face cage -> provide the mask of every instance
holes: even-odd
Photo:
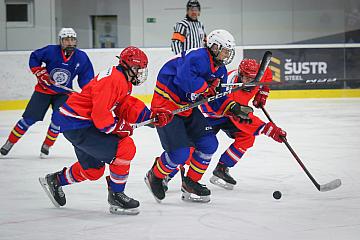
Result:
[[[230,51],[230,56],[227,58],[223,59],[223,61],[224,65],[228,65],[229,64],[233,61],[235,55],[235,51],[236,50],[232,49]]]
[[[69,45],[71,46],[64,47],[63,40],[63,38],[61,38],[59,39],[61,48],[65,50],[67,49],[71,51],[71,50],[73,51],[77,46],[77,38],[75,38],[75,44],[73,45]]]
[[[245,87],[241,90],[248,92],[252,91],[255,87],[256,86],[248,86],[250,87]],[[240,72],[239,70],[238,72],[238,78],[239,78],[241,83],[245,83],[243,81],[243,77],[244,77]],[[246,83],[253,83],[255,79],[256,78],[249,78],[253,80],[250,81]]]
[[[144,69],[138,69],[138,71],[137,75],[132,77],[132,79],[131,83],[136,86],[139,86],[147,80],[148,73],[148,69],[146,68],[142,68]],[[131,68],[131,70],[133,73],[135,75],[133,70]]]

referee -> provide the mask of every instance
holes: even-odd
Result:
[[[200,3],[196,0],[189,0],[186,6],[187,10],[185,18],[179,22],[176,23],[174,27],[174,34],[173,32],[171,47],[174,54],[178,54],[189,49],[203,47],[206,36],[204,26],[198,19],[200,15]]]

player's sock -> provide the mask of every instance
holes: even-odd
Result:
[[[49,151],[50,147],[54,144],[60,132],[60,127],[55,125],[56,124],[51,123],[48,129],[46,137],[41,148],[41,157],[46,157],[48,154],[49,156]]]
[[[35,123],[36,122],[32,120],[27,118],[21,118],[14,127],[10,134],[8,138],[8,141],[14,144],[25,134],[29,127]]]

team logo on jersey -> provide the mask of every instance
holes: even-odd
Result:
[[[77,63],[75,67],[75,72],[77,69],[80,65],[80,63]]]
[[[50,73],[51,76],[53,80],[54,80],[56,84],[61,85],[66,85],[69,80],[70,80],[71,76],[71,72],[65,69],[59,68],[54,68]]]

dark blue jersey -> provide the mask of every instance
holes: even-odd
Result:
[[[69,88],[73,88],[73,79],[77,76],[78,85],[82,88],[94,77],[94,72],[92,64],[89,59],[85,52],[76,48],[70,57],[66,58],[64,55],[60,45],[49,45],[45,47],[36,50],[31,53],[29,61],[29,65],[30,69],[44,65],[52,79],[55,83]],[[36,88],[37,92],[40,89],[41,92],[52,94],[61,93],[67,93],[67,91],[53,85],[48,87],[48,91],[44,91],[40,88]]]
[[[168,61],[161,69],[158,75],[152,103],[152,108],[164,108],[172,110],[185,106],[197,100],[198,96],[206,91],[209,83],[218,78],[223,82],[227,82],[227,70],[225,66],[215,67],[213,61],[212,57],[206,48],[200,48],[185,52]],[[186,116],[190,114],[191,110],[179,114]]]

